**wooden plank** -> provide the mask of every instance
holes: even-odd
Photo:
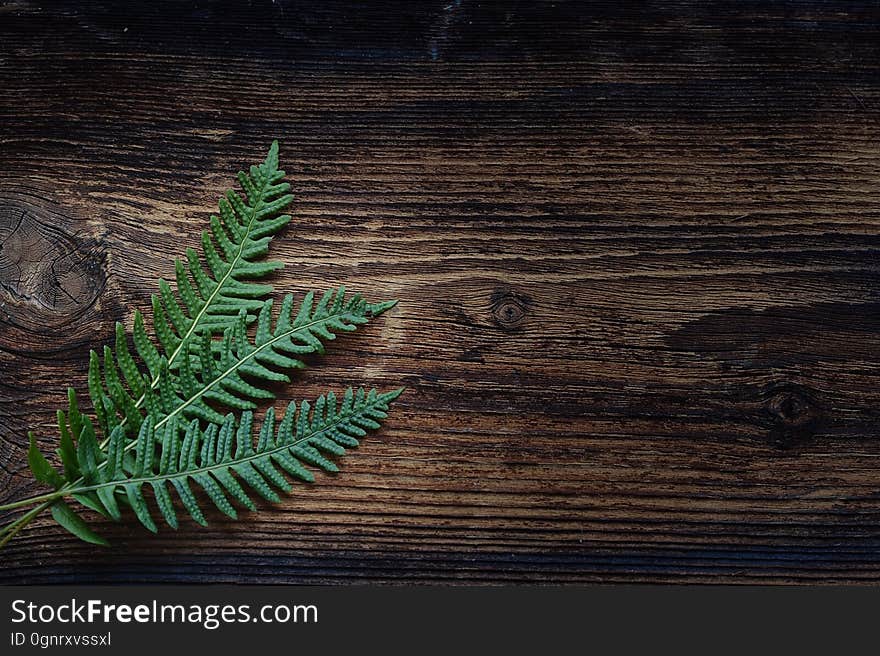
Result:
[[[880,283],[879,10],[871,4],[671,2],[630,9],[614,3],[337,3],[165,4],[116,12],[100,3],[54,3],[48,8],[13,0],[0,12],[0,503],[38,491],[26,471],[26,430],[33,428],[47,452],[57,440],[51,424],[69,383],[83,391],[88,350],[111,339],[114,320],[130,322],[135,308],[146,309],[157,278],[173,276],[172,256],[197,243],[208,214],[237,169],[258,160],[274,137],[296,191],[295,221],[272,246],[288,266],[272,280],[278,290],[300,292],[342,283],[375,299],[400,298],[400,305],[357,335],[341,339],[286,391],[294,399],[353,384],[408,387],[384,430],[342,461],[342,472],[237,522],[213,514],[209,530],[192,525],[150,536],[134,523],[98,526],[117,546],[99,557],[44,518],[3,549],[0,582],[163,581],[338,582],[676,581],[875,582],[880,578],[880,472],[878,468]]]

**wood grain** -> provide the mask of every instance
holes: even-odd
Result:
[[[350,582],[876,582],[880,579],[880,264],[880,37],[880,11],[874,3],[761,2],[351,3],[154,3],[138,9],[102,1],[45,3],[11,0],[0,9],[0,503],[37,491],[26,470],[26,429],[35,429],[46,451],[56,443],[51,423],[70,383],[83,391],[88,350],[109,341],[114,321],[147,308],[157,277],[173,275],[172,256],[195,244],[216,200],[239,168],[258,160],[273,137],[282,140],[282,161],[296,189],[295,222],[273,243],[274,254],[288,264],[272,281],[279,290],[300,292],[337,284],[402,303],[362,332],[339,341],[288,389],[297,399],[354,383],[408,387],[385,429],[342,462],[342,472],[236,523],[214,514],[208,530],[191,524],[151,537],[135,524],[99,526],[118,548],[98,555],[43,517],[0,553],[0,583],[168,581],[333,583]]]

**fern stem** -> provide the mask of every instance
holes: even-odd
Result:
[[[57,494],[58,490],[55,491],[23,499],[18,501],[0,505],[0,511],[4,511],[27,506],[39,503],[42,501],[53,500],[59,497]]]
[[[0,548],[6,544],[19,532],[37,516],[45,510],[49,508],[51,505],[60,495],[55,497],[50,501],[45,501],[38,506],[32,509],[5,527],[0,532]],[[52,494],[58,494],[59,490]]]

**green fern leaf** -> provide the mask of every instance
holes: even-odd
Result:
[[[115,379],[113,386],[124,401],[116,406],[126,412],[119,425],[140,426],[142,421],[139,406],[143,405],[158,427],[177,417],[220,423],[224,416],[214,408],[220,406],[238,410],[253,410],[260,401],[273,399],[276,395],[267,383],[290,382],[289,375],[283,371],[305,367],[300,356],[313,352],[324,353],[324,341],[334,340],[337,332],[351,332],[382,311],[388,304],[373,306],[357,295],[346,298],[344,287],[324,293],[318,305],[313,307],[314,293],[307,294],[294,316],[292,295],[285,296],[275,328],[271,328],[272,300],[267,300],[261,307],[254,341],[247,336],[247,318],[244,312],[225,330],[222,340],[212,340],[209,331],[203,332],[199,343],[184,345],[178,370],[173,372],[164,356],[159,357],[155,386],[145,389],[142,400],[136,401],[119,389],[120,385]],[[115,378],[111,372],[106,378]]]
[[[69,498],[113,520],[120,520],[128,507],[147,529],[158,530],[148,499],[151,495],[159,516],[172,528],[178,525],[174,497],[193,520],[204,525],[206,520],[193,485],[227,515],[237,517],[235,505],[255,509],[248,490],[271,502],[279,500],[276,490],[290,491],[290,478],[312,482],[310,467],[336,472],[332,457],[340,456],[370,430],[378,429],[398,391],[384,394],[348,390],[339,406],[332,392],[311,404],[290,404],[276,427],[274,408],[268,411],[255,444],[252,436],[253,412],[261,401],[275,399],[275,384],[290,382],[290,372],[305,366],[304,355],[325,352],[325,344],[340,333],[349,332],[392,307],[396,300],[370,304],[358,295],[347,296],[343,286],[317,297],[310,291],[296,307],[292,294],[285,295],[273,323],[272,286],[256,281],[280,267],[281,263],[262,261],[271,239],[291,218],[281,213],[293,199],[278,167],[278,146],[274,142],[264,163],[238,175],[243,195],[230,190],[220,202],[219,215],[210,217],[210,230],[201,233],[202,254],[189,248],[185,262],[175,260],[176,291],[162,279],[152,301],[154,342],[142,314],[136,311],[130,337],[120,323],[116,325],[114,346],[90,353],[87,383],[96,421],[82,413],[75,390],[69,388],[67,413],[58,410],[60,472],[43,456],[31,435],[28,461],[36,479],[55,491],[2,506],[0,510],[32,505],[37,506],[0,530],[0,547],[42,510],[49,509],[58,523],[82,539],[99,545],[104,543],[66,503]]]
[[[158,388],[163,356],[171,369],[178,367],[186,348],[205,333],[212,335],[220,334],[243,314],[247,323],[253,321],[265,298],[272,290],[272,285],[252,283],[280,267],[283,263],[259,260],[267,253],[270,239],[290,221],[290,216],[282,213],[292,200],[289,184],[283,181],[285,173],[278,168],[278,144],[274,141],[264,162],[237,175],[245,197],[230,189],[219,202],[220,216],[212,215],[209,230],[201,232],[202,260],[194,249],[187,249],[186,262],[174,260],[179,301],[166,281],[159,279],[159,293],[152,296],[153,325],[160,348],[156,347],[148,335],[144,319],[139,312],[134,315],[133,342],[136,351],[147,366],[147,376],[138,371],[129,351],[122,326],[116,327],[116,355],[108,348],[104,350],[103,375],[100,357],[95,353],[91,353],[88,382],[91,399],[101,431],[107,435],[113,428],[114,414],[123,420],[129,434],[136,434],[140,425],[137,409],[143,405],[146,390]],[[129,390],[123,385],[119,370],[123,371]]]
[[[391,403],[403,389],[381,394],[375,390],[354,392],[350,387],[339,404],[332,393],[319,397],[313,406],[307,402],[289,404],[276,428],[274,409],[268,410],[255,445],[252,432],[253,414],[248,410],[237,420],[234,414],[228,413],[219,424],[211,423],[203,430],[198,419],[193,419],[182,432],[166,425],[164,429],[148,417],[142,424],[135,442],[136,462],[129,472],[123,464],[123,455],[128,448],[124,430],[120,427],[113,431],[105,448],[92,439],[77,454],[77,468],[87,473],[81,483],[67,490],[68,495],[96,494],[106,515],[117,520],[121,518],[120,500],[125,499],[141,523],[152,532],[158,531],[154,515],[143,493],[143,487],[149,484],[159,515],[174,529],[179,525],[171,497],[177,496],[190,517],[200,524],[206,523],[204,513],[192,487],[199,488],[223,514],[237,518],[234,502],[252,511],[256,507],[248,493],[248,489],[270,502],[280,501],[276,489],[288,493],[293,489],[289,478],[306,482],[315,481],[309,466],[328,472],[339,471],[331,457],[341,456],[371,430],[378,429],[386,416]],[[162,458],[154,457],[160,446]]]

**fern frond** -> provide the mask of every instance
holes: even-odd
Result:
[[[184,343],[177,370],[173,371],[168,360],[160,355],[154,385],[146,386],[138,400],[124,386],[116,370],[112,350],[105,346],[102,383],[100,358],[92,351],[89,378],[93,398],[103,398],[105,413],[99,421],[110,433],[118,426],[126,427],[126,434],[137,433],[145,416],[151,416],[155,425],[161,425],[178,416],[218,423],[224,419],[214,406],[241,410],[254,409],[258,401],[275,398],[274,390],[267,384],[291,381],[286,371],[305,367],[300,355],[325,351],[324,342],[335,339],[337,333],[352,331],[386,309],[390,304],[369,304],[358,295],[346,298],[344,286],[325,293],[315,305],[315,294],[309,291],[295,311],[292,294],[285,295],[274,329],[271,323],[272,299],[262,302],[253,341],[248,336],[247,317],[244,311],[225,329],[222,340],[213,340],[209,331],[205,330],[198,341]],[[79,440],[80,433],[75,426],[66,427],[60,414],[59,429]]]
[[[371,430],[378,429],[387,415],[390,403],[400,395],[401,389],[381,394],[374,389],[367,392],[349,388],[339,403],[332,392],[321,396],[312,405],[307,401],[289,404],[278,424],[273,407],[267,411],[256,441],[253,434],[253,413],[246,410],[238,421],[231,412],[218,423],[209,423],[203,431],[197,419],[191,420],[182,432],[171,422],[158,427],[150,416],[143,422],[134,445],[135,458],[132,468],[125,467],[125,457],[129,447],[122,426],[114,429],[105,448],[89,437],[81,443],[73,463],[83,478],[78,484],[66,491],[65,496],[97,500],[102,512],[116,521],[122,518],[120,503],[127,503],[144,526],[155,533],[157,526],[144,494],[145,485],[151,490],[159,515],[174,529],[179,525],[172,497],[177,497],[189,516],[200,524],[206,524],[204,513],[191,485],[201,490],[221,512],[235,519],[237,512],[232,502],[251,510],[256,508],[247,490],[273,503],[280,500],[276,488],[288,494],[293,488],[288,478],[308,482],[315,481],[309,466],[328,472],[339,471],[331,457],[341,456]],[[56,473],[44,459],[34,468],[44,480],[59,482]],[[83,435],[91,436],[94,432],[87,422]],[[68,511],[59,511],[67,519]]]
[[[307,465],[335,472],[330,455],[340,455],[370,429],[377,429],[400,390],[384,394],[347,391],[340,407],[331,392],[314,403],[290,404],[276,430],[274,410],[267,414],[256,445],[251,438],[252,413],[259,402],[275,398],[274,384],[290,381],[290,371],[304,367],[304,355],[324,352],[326,342],[363,324],[393,306],[397,301],[370,304],[359,295],[347,296],[343,286],[317,297],[310,291],[296,307],[292,295],[285,296],[273,324],[271,285],[254,282],[282,265],[261,260],[271,239],[291,218],[281,213],[293,198],[278,166],[278,145],[274,142],[264,163],[238,175],[244,196],[230,190],[220,202],[220,215],[211,217],[210,230],[202,233],[202,255],[188,249],[186,262],[175,260],[176,290],[162,279],[152,300],[154,341],[142,314],[136,311],[131,335],[117,322],[114,346],[105,345],[101,354],[91,351],[87,380],[95,421],[81,410],[76,392],[69,387],[67,411],[58,410],[60,471],[51,465],[31,440],[27,458],[36,479],[54,488],[51,492],[0,506],[0,511],[31,505],[37,506],[0,530],[0,547],[43,510],[49,509],[58,523],[82,539],[97,544],[105,544],[67,504],[71,499],[104,516],[119,520],[122,506],[130,506],[145,526],[156,529],[141,489],[148,482],[160,513],[170,525],[176,525],[172,492],[196,521],[205,519],[189,485],[193,481],[224,513],[236,515],[229,498],[250,509],[253,505],[243,488],[249,487],[268,500],[277,500],[275,489],[289,490],[289,483],[276,467],[301,480],[312,480]]]
[[[290,216],[282,213],[292,200],[289,184],[283,181],[285,171],[279,170],[278,144],[274,141],[264,162],[237,175],[244,196],[230,189],[219,202],[219,214],[210,217],[210,229],[201,233],[202,259],[194,248],[187,249],[185,262],[175,259],[177,297],[167,281],[159,279],[159,293],[152,295],[153,326],[159,347],[150,339],[144,317],[139,311],[135,313],[132,337],[135,352],[146,365],[147,371],[142,373],[134,363],[124,329],[117,324],[115,351],[106,346],[103,355],[103,376],[100,355],[91,353],[89,370],[89,392],[100,429],[107,436],[117,424],[114,415],[118,415],[130,435],[136,434],[140,424],[137,409],[143,405],[147,391],[158,388],[163,367],[177,368],[189,345],[203,336],[221,334],[243,315],[248,323],[254,320],[273,286],[254,282],[284,265],[275,261],[262,261],[272,237],[290,221]]]

